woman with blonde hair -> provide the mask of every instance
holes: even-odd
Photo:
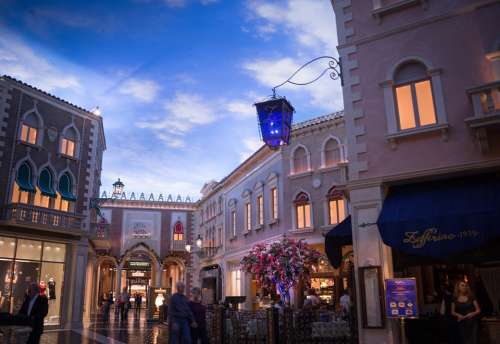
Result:
[[[451,306],[451,315],[457,318],[458,326],[458,333],[461,343],[466,344],[476,344],[478,335],[478,324],[477,319],[481,311],[478,302],[474,297],[468,283],[464,281],[460,281],[456,283],[454,291],[454,301]]]

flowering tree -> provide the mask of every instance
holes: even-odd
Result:
[[[321,256],[320,252],[312,248],[302,239],[297,241],[286,236],[279,242],[275,242],[269,245],[261,244],[257,244],[253,247],[248,255],[242,258],[240,264],[243,271],[253,274],[261,287],[271,288],[275,284],[278,288],[280,293],[281,299],[285,302],[290,300],[289,290],[296,285],[300,279],[304,280],[306,283],[310,283],[310,277],[311,267],[318,264]]]

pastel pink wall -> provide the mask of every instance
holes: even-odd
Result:
[[[351,74],[360,76],[360,84],[350,87],[351,92],[360,92],[362,99],[353,105],[364,109],[364,117],[356,120],[356,125],[365,127],[365,135],[357,136],[357,143],[366,143],[367,152],[360,154],[357,158],[368,162],[368,169],[359,173],[359,179],[393,175],[413,171],[443,168],[500,158],[500,141],[497,135],[490,135],[490,152],[481,154],[464,119],[473,115],[473,108],[466,92],[467,88],[495,81],[492,64],[486,57],[500,37],[500,3],[493,4],[475,9],[456,16],[457,11],[469,8],[480,1],[429,1],[427,10],[418,5],[383,17],[379,24],[372,15],[373,2],[367,1],[352,1],[352,20],[349,24],[354,30],[354,35],[349,37],[345,43],[356,43],[357,51],[349,58],[357,60],[359,67]],[[449,126],[449,138],[445,142],[439,132],[417,135],[399,139],[396,148],[392,148],[386,137],[388,133],[386,120],[383,88],[378,84],[393,77],[389,73],[404,56],[417,56],[430,63],[429,68],[440,68],[445,107]],[[399,30],[405,27],[410,29],[387,35],[390,30]]]

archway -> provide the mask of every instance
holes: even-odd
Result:
[[[167,257],[163,262],[161,278],[161,286],[167,290],[167,294],[170,295],[176,291],[175,286],[178,281],[182,281],[187,283],[186,278],[186,269],[185,262],[181,259],[177,257]],[[185,291],[189,294],[189,289]]]

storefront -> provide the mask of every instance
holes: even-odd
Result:
[[[200,277],[202,292],[202,300],[204,304],[212,304],[217,303],[221,300],[222,296],[222,278],[221,269],[219,265],[213,265],[202,268],[200,272]]]
[[[49,301],[48,315],[45,319],[45,325],[61,325],[61,301],[63,297],[63,284],[65,271],[66,251],[66,244],[48,241],[42,241],[0,236],[0,311],[5,312],[17,313],[23,303],[26,291],[32,282],[39,283],[41,290],[47,297]]]
[[[481,308],[482,322],[482,338],[491,340],[500,330],[500,256],[500,178],[496,175],[482,175],[477,176],[390,187],[377,223],[382,238],[386,244],[392,247],[394,277],[415,277],[417,284],[420,319],[408,323],[408,336],[411,342],[431,342],[436,335],[444,342],[449,341],[450,334],[443,330],[440,320],[441,303],[446,293],[453,294],[454,285],[461,280],[469,284]]]

